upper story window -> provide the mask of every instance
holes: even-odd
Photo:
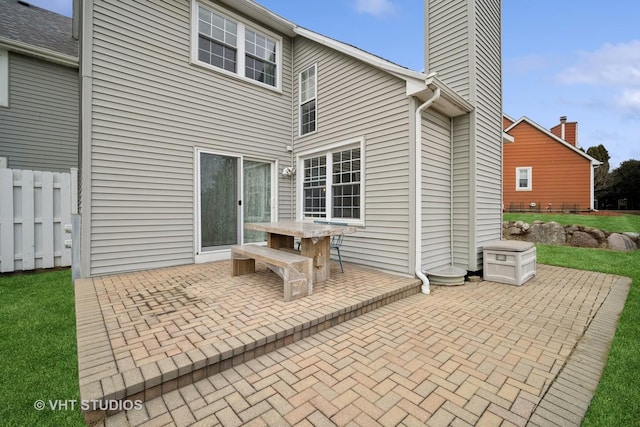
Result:
[[[516,191],[532,191],[532,167],[517,167],[516,170]]]
[[[199,7],[199,18],[198,31],[199,35],[198,46],[198,60],[234,73],[237,72],[237,23],[202,7]]]
[[[8,67],[8,51],[0,49],[0,107],[7,107],[9,104],[9,100]]]
[[[329,151],[302,157],[301,164],[302,175],[300,200],[302,204],[301,208],[303,219],[320,218],[332,220],[336,219],[351,223],[361,223],[364,218],[364,183],[362,179],[363,163],[362,140],[360,143],[337,147]]]
[[[273,88],[280,89],[281,61],[281,48],[282,42],[280,38],[245,22],[241,18],[220,9],[202,5],[194,1],[194,12],[192,60],[197,63],[216,70],[235,75],[241,78],[257,82]]]
[[[314,132],[316,129],[316,108],[317,86],[317,67],[314,63],[314,65],[301,72],[299,76],[299,97],[300,109],[299,113],[300,129],[300,136]]]

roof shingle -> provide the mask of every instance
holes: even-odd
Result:
[[[72,19],[68,17],[31,5],[21,0],[0,0],[0,37],[21,42],[71,56],[78,57],[78,41],[72,37]]]

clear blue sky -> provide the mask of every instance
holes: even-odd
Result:
[[[578,121],[578,143],[582,148],[603,144],[609,151],[612,169],[628,158],[640,160],[640,28],[637,23],[640,12],[640,1],[552,0],[529,1],[517,0],[503,0],[503,105],[505,113],[515,119],[525,116],[548,129],[559,123],[559,117],[565,115],[571,121]],[[257,0],[260,4],[296,24],[355,46],[417,71],[423,71],[423,0],[325,0],[321,1],[289,0]],[[33,4],[70,16],[72,0],[28,0]]]

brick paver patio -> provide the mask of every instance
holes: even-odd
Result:
[[[234,278],[228,277],[228,263],[224,262],[93,279],[94,303],[104,318],[102,340],[108,338],[112,351],[112,362],[100,366],[91,361],[109,358],[106,351],[88,356],[84,330],[99,323],[88,314],[78,314],[81,399],[101,392],[103,398],[124,398],[124,391],[109,390],[122,381],[128,399],[145,399],[143,408],[111,414],[100,425],[363,425],[520,425],[580,425],[598,381],[631,280],[610,275],[538,265],[538,275],[521,287],[485,282],[446,288],[434,287],[431,295],[415,294],[420,284],[414,279],[394,276],[349,265],[344,275],[337,273],[310,297],[284,304],[280,279],[266,270],[258,274]],[[241,343],[231,347],[228,361],[202,369],[215,345],[236,339]],[[77,297],[91,307],[91,286]],[[250,335],[273,344],[261,347],[244,339]],[[291,323],[291,338],[281,329],[283,321]],[[301,316],[308,318],[307,325],[294,326]],[[195,350],[205,353],[205,361],[194,357]],[[165,367],[166,360],[174,361],[174,371]],[[263,331],[274,328],[273,337]],[[191,364],[179,362],[184,355]],[[91,345],[100,347],[96,339]]]

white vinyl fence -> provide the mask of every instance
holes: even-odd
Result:
[[[72,213],[77,213],[77,169],[72,168],[70,173],[65,173],[9,169],[0,169],[0,273],[67,266],[71,266],[70,234],[64,229],[70,227]]]

